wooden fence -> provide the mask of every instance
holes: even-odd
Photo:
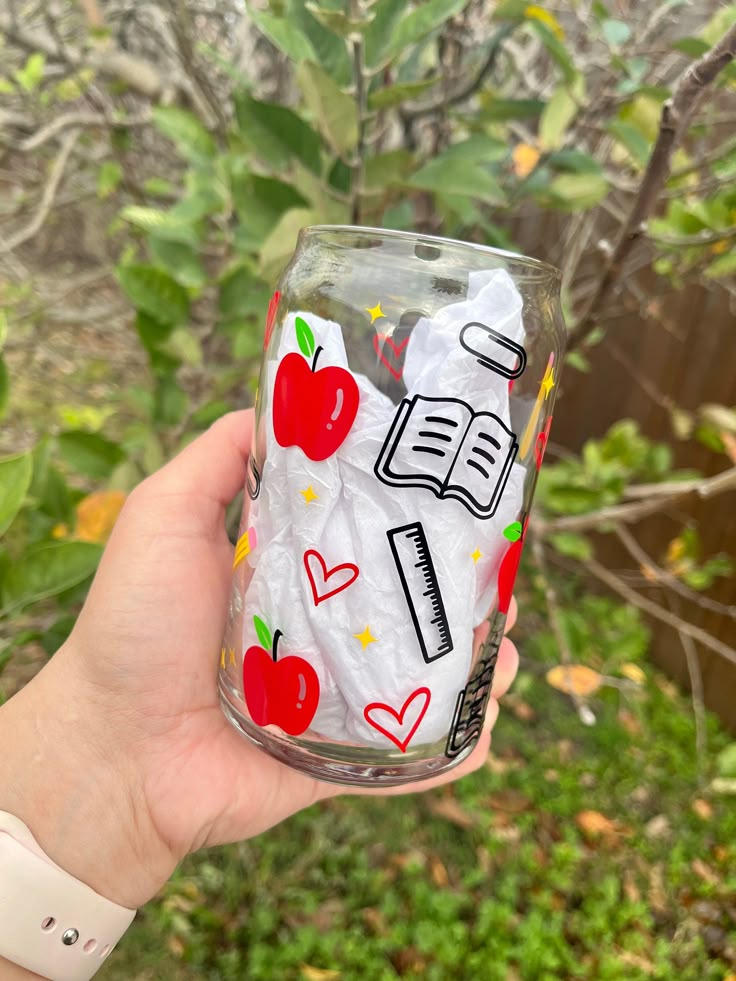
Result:
[[[593,350],[589,375],[568,368],[563,378],[562,397],[556,405],[553,441],[577,451],[588,438],[601,436],[616,419],[636,418],[647,437],[673,442],[676,467],[698,468],[706,477],[728,466],[726,460],[692,440],[674,441],[668,400],[686,410],[695,410],[704,403],[736,404],[736,319],[729,293],[723,288],[694,285],[651,301],[658,305],[656,320],[635,313],[613,322],[606,343]],[[641,546],[660,563],[670,540],[678,533],[683,519],[697,521],[705,556],[723,551],[736,559],[736,493],[728,493],[709,501],[693,496],[632,527]],[[719,713],[729,727],[736,732],[736,668],[717,654],[698,648],[707,706]],[[687,689],[689,682],[683,644],[676,630],[654,622],[653,656],[669,675]],[[679,614],[736,648],[736,619],[678,598]],[[597,555],[603,563],[617,570],[639,571],[629,556],[608,535]],[[718,580],[706,595],[736,608],[736,577]],[[642,291],[655,288],[652,273],[636,278]],[[656,586],[649,595],[657,601],[665,600]]]

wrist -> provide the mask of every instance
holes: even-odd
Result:
[[[115,723],[83,678],[74,676],[74,658],[63,648],[29,685],[0,709],[0,743],[5,748],[0,757],[0,807],[24,821],[48,856],[70,874],[115,903],[133,909],[142,905],[164,885],[177,861],[157,835],[148,815],[132,742],[117,737]]]

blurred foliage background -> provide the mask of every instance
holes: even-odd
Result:
[[[142,915],[104,977],[298,979],[482,978],[717,979],[736,978],[736,747],[705,707],[704,663],[721,706],[734,704],[736,593],[729,554],[735,546],[736,420],[733,380],[736,212],[736,3],[600,0],[537,4],[508,0],[276,0],[244,4],[236,0],[0,0],[0,632],[0,683],[7,698],[67,637],[126,492],[222,413],[252,401],[268,300],[301,226],[329,221],[414,229],[530,253],[560,266],[571,341],[554,436],[541,477],[520,588],[522,672],[498,729],[489,767],[456,788],[409,800],[329,802],[255,842],[193,859]],[[687,699],[650,664],[651,629],[683,660],[689,691]],[[667,518],[651,535],[645,522]]]

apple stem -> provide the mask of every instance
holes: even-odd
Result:
[[[323,346],[318,346],[315,352],[312,362],[311,367],[311,371],[314,372],[316,371],[316,366],[318,358],[320,354],[323,350]]]
[[[272,658],[275,663],[277,660],[277,652],[279,640],[283,636],[283,632],[281,630],[277,629],[274,634],[273,638],[272,649]]]

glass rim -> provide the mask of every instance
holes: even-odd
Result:
[[[510,261],[558,281],[562,281],[562,271],[557,267],[543,260],[515,252],[477,243],[412,231],[406,231],[369,226],[337,224],[315,224],[304,226],[300,231],[300,235],[306,233],[330,233],[353,234],[365,233],[423,244],[467,249]]]

